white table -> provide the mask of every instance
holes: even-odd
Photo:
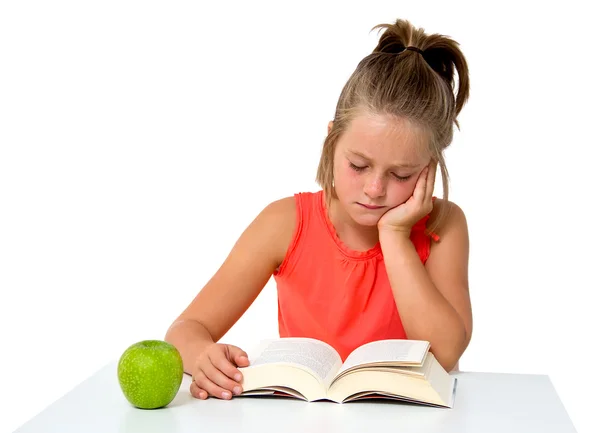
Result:
[[[215,399],[196,400],[189,393],[190,376],[185,375],[180,391],[171,404],[165,408],[154,410],[143,410],[132,407],[122,395],[117,378],[117,362],[113,361],[15,431],[25,433],[75,432],[80,433],[138,432],[142,433],[213,432],[286,432],[355,432],[368,433],[378,431],[400,432],[513,433],[569,433],[575,430],[548,376],[487,373],[454,372],[458,380],[454,409],[428,407],[396,402],[371,402],[367,401],[344,404],[325,402],[311,402],[282,398],[244,397],[227,401]]]

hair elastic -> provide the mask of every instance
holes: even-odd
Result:
[[[408,46],[410,47],[406,47],[405,50],[408,50],[415,51],[421,54],[422,55],[425,53],[420,49],[416,47],[412,46]]]

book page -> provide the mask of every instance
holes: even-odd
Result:
[[[378,363],[384,364],[403,363],[410,365],[420,365],[423,361],[429,349],[430,344],[426,341],[397,339],[395,340],[383,340],[371,342],[357,348],[347,357],[340,370],[338,376],[348,370],[365,364]]]
[[[251,367],[263,364],[276,363],[291,363],[309,370],[324,384],[329,382],[342,364],[341,358],[336,351],[325,343],[314,339],[304,338],[280,338],[282,339],[267,340],[262,343],[255,356],[251,356],[249,360]]]

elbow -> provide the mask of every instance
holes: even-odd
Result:
[[[176,335],[178,330],[179,325],[183,323],[186,320],[181,319],[177,319],[170,325],[166,332],[164,336],[164,341],[173,344],[176,339]]]
[[[461,338],[457,341],[456,341],[440,353],[439,354],[439,359],[435,353],[437,359],[440,364],[447,372],[458,371],[458,367],[459,361],[461,357],[465,351],[470,341],[470,336],[465,328],[463,333],[461,333]]]
[[[459,361],[462,354],[462,351],[459,352],[455,351],[451,353],[446,353],[445,356],[440,356],[436,358],[441,366],[443,367],[445,371],[449,373],[453,371],[458,371]]]
[[[440,360],[439,362],[442,367],[446,372],[450,373],[454,371],[458,371],[459,358],[454,358],[456,359],[446,360]]]

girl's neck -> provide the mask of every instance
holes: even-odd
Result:
[[[338,199],[332,198],[330,208],[325,207],[328,216],[336,231],[337,237],[350,248],[361,251],[373,248],[379,241],[379,234],[377,226],[367,226],[361,225],[354,221],[341,204]]]

